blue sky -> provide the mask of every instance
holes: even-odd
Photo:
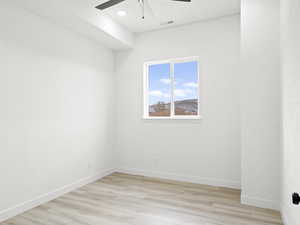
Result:
[[[175,86],[174,93],[175,100],[193,99],[197,98],[198,84],[197,66],[197,62],[187,62],[185,63],[178,63],[174,65]],[[170,102],[171,91],[170,78],[170,64],[158,64],[149,66],[149,103],[154,104],[160,101],[166,102]]]

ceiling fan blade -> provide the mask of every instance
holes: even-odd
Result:
[[[191,0],[171,0],[174,1],[187,2],[191,2]]]
[[[149,13],[154,20],[157,20],[157,16],[155,14],[151,6],[148,1],[149,0],[144,0],[145,8]]]
[[[103,10],[110,7],[120,3],[126,0],[110,0],[106,2],[95,7],[98,9]]]

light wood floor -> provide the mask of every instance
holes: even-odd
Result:
[[[240,204],[240,191],[226,188],[222,188],[179,182],[130,175],[118,173],[115,173],[94,183],[90,184],[50,202],[29,211],[0,224],[3,225],[269,225],[282,224],[279,213],[275,211],[246,206]]]

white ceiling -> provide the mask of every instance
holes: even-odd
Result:
[[[123,25],[133,32],[137,33],[179,25],[225,16],[235,14],[240,12],[240,0],[192,0],[192,3],[179,2],[168,0],[146,0],[151,8],[155,15],[155,19],[147,9],[146,11],[145,20],[142,19],[142,10],[137,0],[127,0],[103,11],[106,14],[119,23]],[[127,15],[123,17],[118,16],[117,13],[119,10],[123,10],[127,12]],[[95,6],[107,1],[108,0],[94,0]],[[160,25],[163,23],[172,20],[176,23],[169,25]]]
[[[54,22],[70,28],[82,34],[100,42],[110,48],[115,50],[133,48],[135,41],[135,37],[134,33],[139,33],[156,29],[166,28],[208,19],[218,18],[223,16],[236,14],[240,12],[240,0],[194,0],[190,3],[181,2],[177,2],[169,0],[145,0],[152,9],[156,17],[152,16],[149,9],[146,10],[145,20],[142,19],[142,10],[137,0],[127,0],[106,10],[102,11],[95,8],[98,5],[108,0],[15,0],[6,0],[17,7],[21,7],[34,13],[39,16],[46,17]],[[117,11],[122,10],[127,11],[127,15],[123,17],[118,16]],[[169,21],[174,19],[175,23],[170,25],[163,25],[159,24]]]
[[[36,15],[50,20],[55,23],[73,30],[78,33],[97,41],[110,48],[115,50],[132,48],[134,45],[135,35],[119,23],[95,8],[95,0],[23,0],[6,0],[6,2],[13,5],[13,7],[20,7]]]

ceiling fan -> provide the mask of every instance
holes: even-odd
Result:
[[[100,10],[104,10],[120,3],[124,1],[127,1],[125,0],[110,0],[108,1],[103,3],[95,7]],[[140,5],[141,5],[143,12],[143,17],[142,17],[144,20],[144,8],[146,3],[147,5],[147,1],[145,0],[137,0]],[[191,2],[191,0],[172,0],[170,1],[185,2]]]
[[[124,1],[126,0],[110,0],[97,6],[95,7],[98,9],[103,10],[107,8],[111,7]],[[170,0],[172,1],[187,2],[191,2],[191,0]],[[139,2],[143,2],[143,0],[138,0]]]

